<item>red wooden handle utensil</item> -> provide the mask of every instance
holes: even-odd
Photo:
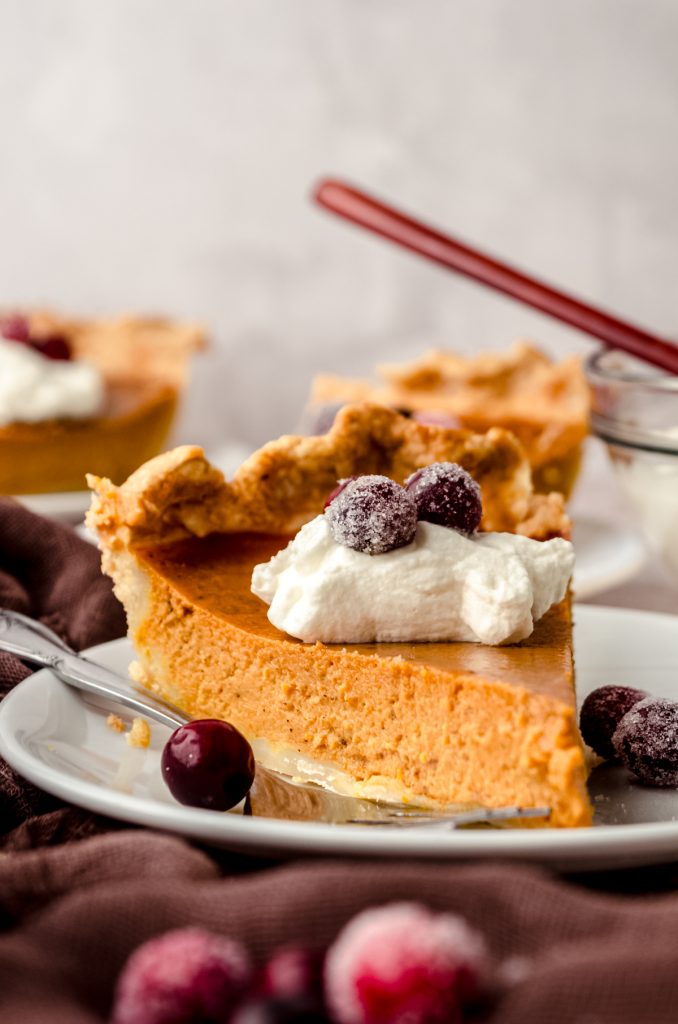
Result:
[[[678,346],[587,304],[476,250],[343,182],[327,179],[317,186],[314,197],[318,204],[342,217],[429,259],[460,273],[554,317],[600,340],[607,345],[624,351],[674,374],[678,374]]]

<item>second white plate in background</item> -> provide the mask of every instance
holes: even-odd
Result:
[[[574,600],[583,600],[622,584],[635,576],[643,567],[647,558],[646,550],[640,538],[632,530],[601,520],[576,517],[573,529],[573,540],[576,558],[573,582]]]

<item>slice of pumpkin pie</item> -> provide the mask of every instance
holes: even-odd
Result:
[[[99,536],[105,567],[125,608],[138,659],[137,678],[194,716],[227,718],[249,738],[261,758],[273,764],[311,764],[329,780],[350,780],[354,793],[443,804],[548,806],[553,827],[590,824],[583,746],[576,726],[568,581],[571,559],[561,496],[533,494],[528,463],[513,435],[496,428],[483,435],[420,425],[380,406],[344,407],[329,434],[308,438],[286,436],[265,446],[248,459],[228,483],[196,447],[180,447],[145,464],[121,486],[90,476],[95,495],[88,520]],[[455,527],[426,512],[426,485],[445,471],[470,483],[469,507]],[[397,508],[380,506],[367,543],[355,502],[370,485],[395,494]],[[324,504],[340,480],[339,493],[323,513]]]
[[[140,464],[164,449],[186,381],[190,353],[204,346],[204,333],[198,325],[157,318],[125,317],[108,320],[76,320],[38,311],[20,315],[0,313],[0,494],[35,494],[83,490],[88,469],[121,482]]]
[[[518,342],[505,352],[481,352],[470,359],[446,350],[431,350],[410,363],[378,366],[376,381],[320,375],[313,382],[307,419],[312,423],[329,416],[337,405],[345,402],[370,401],[406,412],[422,422],[436,422],[481,432],[498,425],[510,431],[519,439],[529,460],[535,489],[543,493],[558,491],[569,497],[579,470],[590,410],[590,394],[580,360],[573,356],[559,363],[554,362],[532,344]]]

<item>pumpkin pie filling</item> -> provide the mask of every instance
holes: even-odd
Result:
[[[283,549],[295,531],[293,493],[297,460],[302,460],[302,477],[332,475],[349,450],[372,449],[384,468],[384,441],[392,445],[388,463],[400,479],[444,450],[471,464],[479,456],[481,441],[455,431],[431,431],[384,409],[361,407],[344,410],[328,438],[284,438],[255,453],[229,484],[205,461],[199,449],[180,449],[149,463],[120,488],[92,479],[97,495],[89,519],[103,542],[104,564],[127,611],[131,635],[139,658],[138,678],[195,716],[227,718],[252,741],[264,740],[273,748],[288,749],[349,774],[364,795],[376,782],[407,798],[437,803],[519,804],[551,807],[550,825],[573,826],[590,824],[583,751],[575,720],[569,596],[550,609],[526,641],[502,648],[469,643],[306,644],[278,631],[268,620],[266,605],[250,591],[252,568]],[[514,517],[513,530],[562,535],[568,524],[557,501],[531,496],[529,485],[518,485],[525,456],[520,456],[500,487],[491,488],[488,465],[486,518],[506,521]],[[279,531],[266,526],[274,521],[274,495],[279,494]],[[498,467],[505,437],[495,435]]]

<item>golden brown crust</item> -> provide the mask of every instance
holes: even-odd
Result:
[[[322,511],[326,497],[339,479],[356,474],[381,473],[402,482],[413,471],[434,461],[457,461],[469,471],[482,487],[484,507],[482,529],[518,532],[539,538],[568,534],[569,526],[560,495],[534,496],[527,459],[513,435],[496,428],[483,435],[420,425],[386,408],[367,404],[343,408],[329,434],[313,437],[284,436],[264,446],[247,459],[229,483],[205,458],[200,447],[179,447],[144,464],[119,488],[106,479],[90,476],[87,481],[96,493],[87,521],[109,546],[119,543],[134,548],[217,532],[248,531],[290,533]]]
[[[346,379],[327,375],[315,377],[311,397],[312,403],[369,401],[412,411],[445,412],[458,418],[462,426],[481,431],[498,424],[516,433],[524,447],[533,467],[564,456],[580,445],[587,433],[590,404],[589,389],[578,357],[574,356],[555,364],[535,347],[524,342],[517,342],[507,352],[485,352],[474,358],[465,358],[446,351],[432,350],[409,364],[378,366],[381,382],[375,385],[366,380]]]
[[[109,381],[153,381],[160,385],[170,385],[178,389],[184,384],[188,355],[205,346],[205,333],[200,324],[174,321],[166,318],[124,316],[108,319],[76,319],[60,316],[50,311],[30,311],[24,314],[30,320],[31,334],[36,337],[57,334],[64,336],[71,346],[76,357],[89,359],[96,363]]]

